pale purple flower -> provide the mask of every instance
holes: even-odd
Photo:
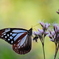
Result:
[[[51,24],[47,23],[40,22],[41,27],[42,25],[43,30],[47,30],[50,25]]]
[[[42,27],[42,29],[38,29],[38,30],[39,31],[35,32],[34,33],[35,36],[33,40],[36,40],[36,42],[38,37],[41,41],[42,40],[44,36],[44,39],[47,34],[48,34],[47,30],[50,25],[51,24],[40,22],[40,24]]]
[[[47,34],[48,34],[47,30],[50,25],[51,24],[40,22],[40,24],[42,27],[42,29],[38,29],[38,31],[36,32],[34,32],[35,37],[32,39],[35,40],[37,42],[38,37],[39,38],[42,44],[43,50],[44,59],[45,59],[45,55],[44,44],[44,39]]]
[[[37,37],[41,39],[43,34],[43,30],[39,29],[41,30],[39,30],[36,32],[34,32],[35,37],[33,38]]]
[[[59,41],[59,26],[56,24],[54,24],[53,27],[53,31],[49,31],[49,38],[52,40],[50,41],[57,42]]]
[[[44,31],[42,29],[38,29],[38,32],[43,33]]]
[[[49,31],[49,37],[51,41],[55,43],[55,48],[56,46],[55,52],[54,59],[56,59],[57,54],[59,47],[59,28],[58,24],[54,24],[53,27],[53,31]]]
[[[59,28],[58,24],[54,24],[53,27],[54,31],[57,33],[59,33]]]
[[[48,35],[51,41],[54,42],[56,36],[54,31],[49,31],[49,35]]]
[[[49,36],[54,38],[55,36],[55,31],[49,31],[50,35],[49,33]]]
[[[48,32],[41,29],[38,29],[39,34],[38,35],[40,34],[41,36],[44,35],[44,38],[48,33]]]
[[[50,41],[54,42],[54,39],[50,39]]]
[[[40,25],[43,27],[45,27],[45,23],[41,22],[40,21]]]
[[[34,35],[42,35],[43,34],[43,30],[42,29],[38,29],[38,31],[36,31],[35,30]]]
[[[44,32],[44,37],[50,33],[48,32]]]
[[[32,33],[35,35],[38,35],[39,33],[40,32],[36,31]]]

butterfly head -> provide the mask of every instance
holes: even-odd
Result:
[[[32,34],[32,29],[31,27],[28,31],[28,35],[31,36]]]

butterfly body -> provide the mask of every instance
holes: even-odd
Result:
[[[31,42],[32,38],[31,40],[32,32],[32,28],[28,30],[20,28],[7,28],[0,30],[0,38],[4,39],[6,41],[11,44],[14,51],[19,54],[24,54],[28,53],[31,49]]]

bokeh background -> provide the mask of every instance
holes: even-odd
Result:
[[[28,29],[37,24],[38,24],[38,22],[42,21],[43,22],[47,22],[52,24],[53,23],[59,23],[59,15],[55,12],[58,10],[59,6],[59,0],[0,0],[0,29],[7,28],[23,28]],[[24,55],[20,55],[16,53],[12,50],[12,46],[6,42],[4,40],[0,39],[0,59],[43,59],[43,55],[42,46],[40,40],[38,40],[38,43],[34,42],[32,42],[32,49],[29,53]],[[45,40],[45,45],[46,59],[53,59],[55,47],[53,42],[50,41],[48,37],[46,37]],[[35,29],[40,28],[40,26],[36,26]],[[57,59],[58,57],[59,55],[57,55]],[[34,32],[34,29],[33,30]]]

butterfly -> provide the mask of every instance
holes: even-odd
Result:
[[[32,28],[31,28],[28,30],[20,28],[4,28],[6,29],[1,29],[0,32],[0,38],[4,40],[10,44],[11,44],[14,51],[19,54],[25,54],[29,52],[31,50],[32,40],[31,35],[32,37]]]

